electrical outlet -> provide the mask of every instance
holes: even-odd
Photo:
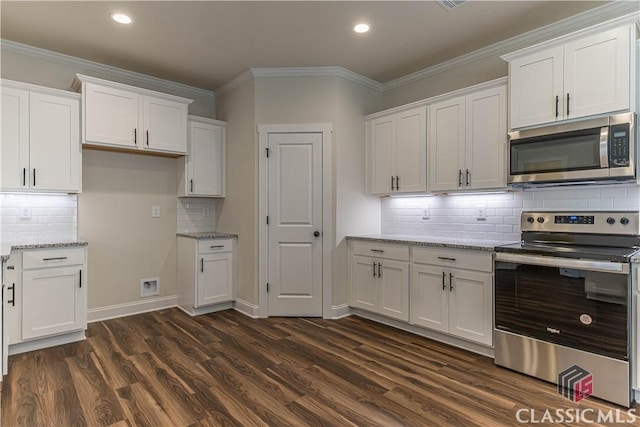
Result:
[[[203,208],[203,216],[205,217],[209,217],[210,215],[210,208],[205,208],[207,207]]]
[[[425,220],[429,219],[430,217],[430,208],[427,206],[426,206],[422,208],[422,219]]]
[[[486,211],[486,207],[482,206],[478,206],[477,208],[477,212],[476,216],[477,220],[485,220],[487,216]]]
[[[32,217],[32,208],[29,206],[21,206],[19,209],[19,218],[22,219],[31,219]]]
[[[158,218],[161,216],[160,213],[160,206],[152,206],[152,218]]]

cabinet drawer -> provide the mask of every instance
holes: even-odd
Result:
[[[85,264],[85,252],[84,248],[70,248],[68,249],[24,250],[22,257],[22,268],[25,270],[29,269],[78,265]]]
[[[202,240],[198,241],[198,254],[204,254],[222,252],[231,252],[233,247],[233,239],[214,239],[210,240]]]
[[[417,263],[434,265],[489,272],[493,272],[493,258],[491,252],[485,252],[469,250],[418,248],[412,248],[413,254],[413,262]]]
[[[409,261],[409,245],[396,245],[373,242],[364,242],[358,241],[353,243],[353,254],[373,257],[377,257],[389,259],[394,259],[404,261]]]

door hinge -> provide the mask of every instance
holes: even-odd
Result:
[[[270,149],[268,148],[266,148],[266,157],[269,158],[270,154]]]
[[[266,286],[266,291],[269,292],[269,283],[267,283]]]
[[[266,219],[266,225],[269,225],[269,216],[267,216]]]

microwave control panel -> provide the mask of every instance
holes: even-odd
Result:
[[[629,136],[630,128],[629,124],[619,124],[610,126],[609,144],[608,148],[609,152],[609,167],[627,167],[630,163],[630,156],[629,149],[630,141]]]

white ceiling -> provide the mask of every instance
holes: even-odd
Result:
[[[433,1],[256,1],[142,1],[136,2],[100,1],[1,1],[1,38],[210,90],[214,90],[251,67],[341,66],[383,83],[500,41],[607,3],[602,1],[471,1],[449,12]],[[133,18],[134,23],[128,26],[117,24],[109,18],[113,12],[125,12]],[[362,20],[372,25],[368,34],[355,34],[351,28]]]

